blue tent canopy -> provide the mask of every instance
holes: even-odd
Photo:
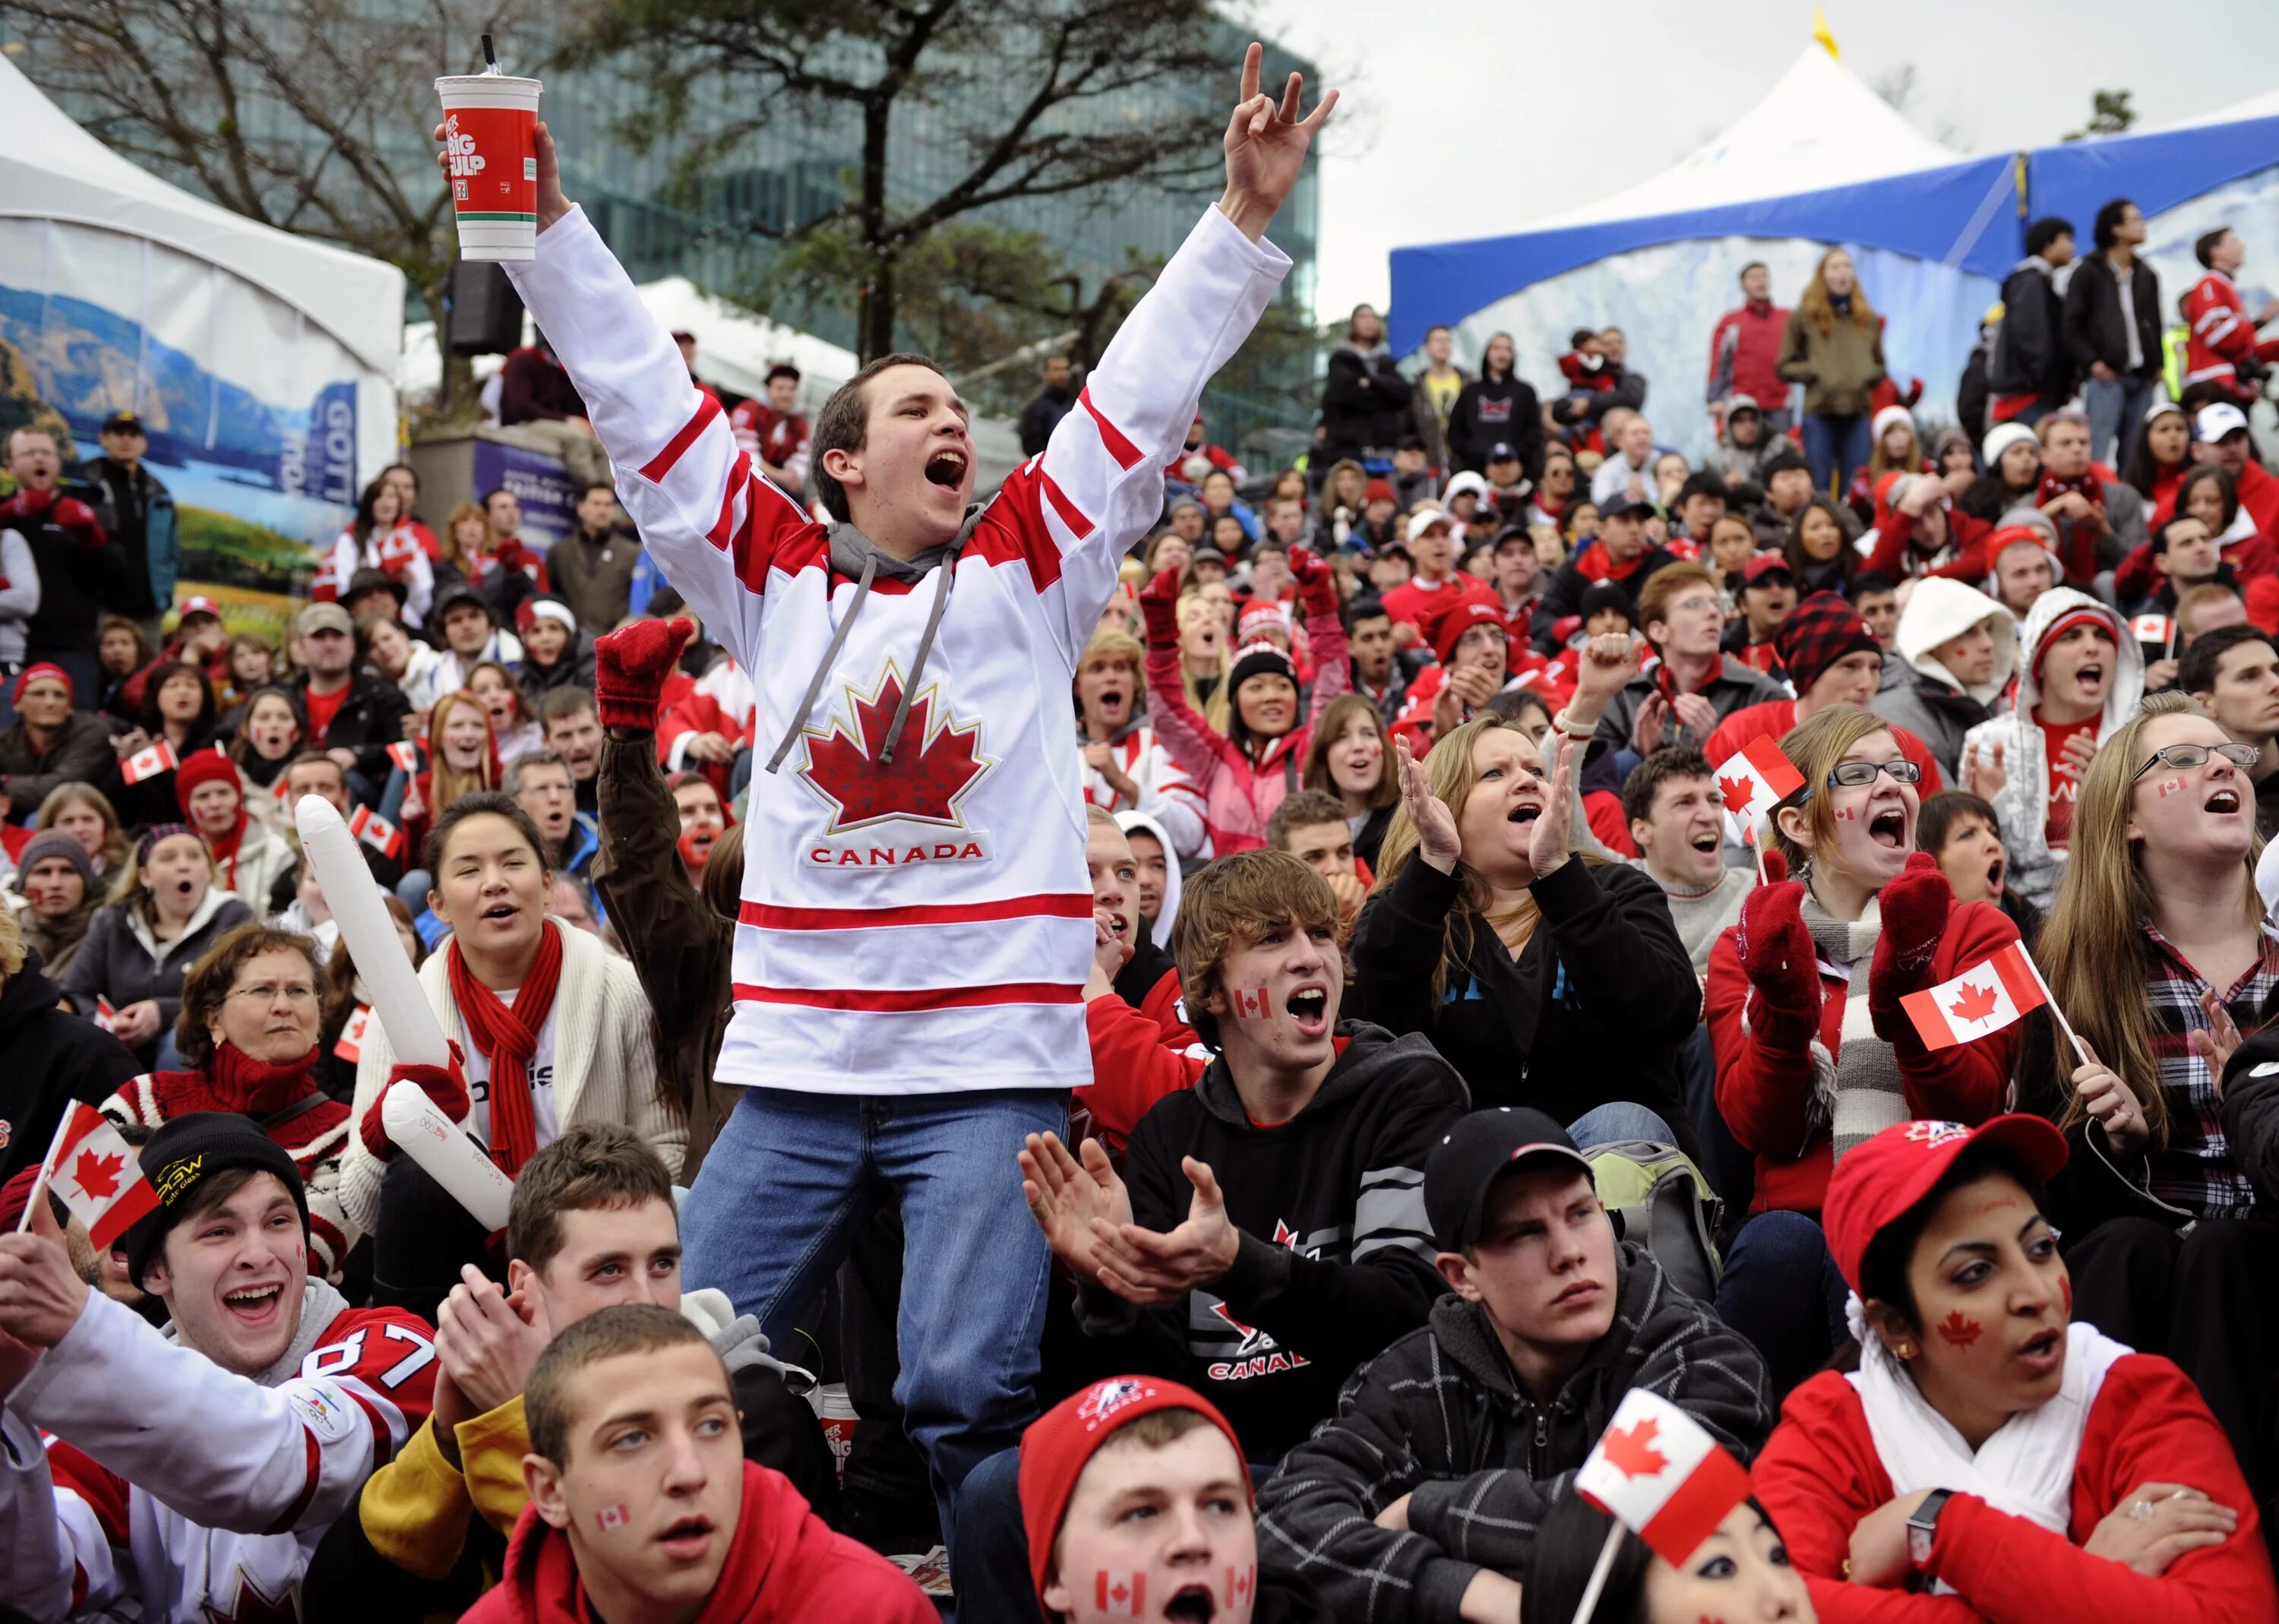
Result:
[[[2260,170],[2279,165],[2279,115],[2068,143],[2037,149],[2029,156],[2028,198],[2033,216],[2057,214],[2073,221],[2085,245],[2097,209],[2114,197],[2129,197],[2149,218]]]

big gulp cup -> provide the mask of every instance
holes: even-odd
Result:
[[[491,263],[533,260],[537,166],[533,137],[542,84],[534,79],[486,73],[441,77],[434,81],[441,101],[453,201],[462,259]]]

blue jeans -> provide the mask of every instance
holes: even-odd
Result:
[[[1848,1291],[1837,1270],[1820,1223],[1811,1214],[1777,1209],[1755,1215],[1745,1222],[1727,1251],[1715,1304],[1719,1317],[1754,1344],[1766,1361],[1776,1400],[1822,1367],[1846,1338],[1843,1311]]]
[[[2152,402],[2157,380],[2122,375],[2108,382],[2086,378],[2080,387],[2090,424],[2091,456],[2119,470],[2125,469],[2143,427],[2144,416]]]
[[[1629,1101],[1614,1101],[1590,1109],[1568,1125],[1569,1135],[1586,1155],[1598,1146],[1629,1139],[1646,1139],[1665,1144],[1677,1144],[1677,1136],[1663,1118],[1648,1107]]]
[[[882,1187],[891,1191],[902,1213],[906,1257],[897,1329],[902,1366],[894,1391],[910,1436],[927,1461],[948,1540],[958,1488],[979,1461],[1014,1444],[1037,1412],[1034,1394],[1048,1268],[1048,1250],[1024,1203],[1015,1157],[1028,1133],[1065,1132],[1067,1095],[1055,1091],[992,1091],[906,1097],[831,1096],[753,1086],[733,1109],[680,1210],[687,1287],[724,1289],[740,1312],[756,1314],[773,1346],[786,1347],[794,1320],[834,1275]]]
[[[1857,472],[1867,464],[1872,454],[1872,425],[1870,417],[1827,416],[1806,413],[1801,423],[1802,448],[1809,466],[1815,494],[1843,501]]]

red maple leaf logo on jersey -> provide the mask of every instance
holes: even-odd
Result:
[[[1753,800],[1758,785],[1750,778],[1727,778],[1720,777],[1716,782],[1723,796],[1725,810],[1730,814],[1739,815],[1746,812]]]
[[[932,716],[934,687],[914,699],[891,763],[879,759],[904,691],[898,673],[890,668],[875,696],[866,701],[848,687],[858,736],[851,738],[835,720],[827,737],[810,732],[802,777],[839,808],[828,831],[833,833],[895,818],[959,826],[958,799],[993,763],[979,755],[980,724],[960,726],[947,718],[936,731]]]
[[[73,1162],[70,1176],[78,1187],[88,1196],[100,1199],[113,1196],[119,1189],[119,1177],[124,1167],[124,1157],[116,1153],[100,1157],[91,1149],[82,1149]]]
[[[201,1610],[209,1624],[300,1624],[300,1612],[293,1586],[288,1582],[275,1597],[266,1593],[241,1568],[237,1573],[238,1586],[228,1612],[220,1612],[211,1598],[201,1601]]]
[[[1654,1446],[1659,1421],[1648,1417],[1624,1429],[1608,1431],[1601,1446],[1605,1459],[1629,1477],[1658,1475],[1669,1463]]]
[[[1974,1344],[1982,1333],[1982,1328],[1975,1321],[1966,1320],[1960,1309],[1952,1311],[1940,1327],[1944,1338],[1953,1345],[1967,1348]]]
[[[1998,1002],[1993,987],[1965,984],[1950,1007],[1951,1013],[1960,1021],[1974,1023],[1984,1022],[1995,1012]]]

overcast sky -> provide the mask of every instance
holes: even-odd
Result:
[[[1524,0],[1256,0],[1256,19],[1274,38],[1320,63],[1347,91],[1324,149],[1317,310],[1324,315],[1387,296],[1392,247],[1501,233],[1645,180],[1693,150],[1757,102],[1810,42],[1811,0],[1627,0],[1573,5]],[[2279,6],[2265,0],[1905,0],[1900,4],[1823,0],[1844,65],[1872,84],[1913,64],[1916,90],[1906,111],[1920,128],[1969,154],[2041,145],[2086,122],[2094,88],[2130,88],[2141,126],[2188,117],[2279,87]]]

